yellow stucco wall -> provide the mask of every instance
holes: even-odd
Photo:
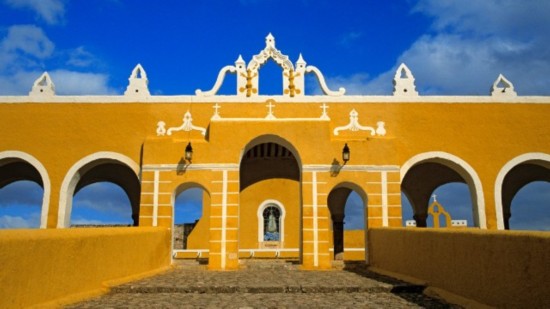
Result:
[[[250,186],[241,192],[240,201],[240,211],[239,216],[240,220],[239,231],[239,246],[243,249],[256,249],[261,248],[258,238],[258,221],[257,212],[261,204],[267,200],[274,200],[280,202],[283,206],[286,214],[284,221],[284,241],[281,248],[299,248],[300,224],[300,187],[297,181],[282,179],[270,179],[262,181]]]
[[[469,229],[439,229],[373,228],[368,231],[369,240],[368,244],[370,265],[374,268],[426,282],[430,286],[488,305],[500,308],[547,308],[550,304],[550,287],[548,283],[550,272],[548,261],[550,261],[550,234],[546,232],[488,231]]]
[[[0,263],[1,267],[0,278],[0,308],[17,308],[51,302],[61,298],[67,299],[70,295],[85,295],[105,288],[104,281],[118,280],[165,268],[170,265],[169,247],[170,241],[170,232],[163,228],[88,228],[86,229],[6,230],[0,231]]]
[[[381,102],[352,99],[348,102],[339,99],[334,102],[327,101],[329,120],[320,120],[321,107],[314,97],[304,102],[280,101],[275,97],[275,115],[279,120],[264,120],[267,111],[265,99],[219,102],[222,120],[211,120],[215,98],[210,102],[107,103],[101,98],[94,104],[91,96],[88,103],[0,103],[1,131],[0,151],[22,151],[35,157],[47,170],[51,187],[47,224],[49,228],[57,227],[61,186],[70,168],[84,157],[101,152],[110,152],[128,157],[140,170],[141,187],[140,225],[172,227],[174,192],[179,185],[198,185],[206,190],[211,198],[201,225],[209,224],[208,237],[200,237],[198,231],[205,234],[204,227],[199,227],[191,242],[209,242],[211,264],[219,268],[238,267],[238,248],[253,245],[258,235],[252,231],[245,233],[245,229],[257,226],[256,213],[241,205],[247,198],[247,192],[239,193],[239,165],[244,152],[252,141],[263,136],[265,140],[280,143],[294,151],[301,168],[301,192],[291,194],[302,198],[290,204],[301,203],[303,252],[303,263],[312,267],[330,267],[330,213],[327,207],[327,196],[334,187],[349,183],[363,192],[366,203],[369,227],[387,226],[401,226],[400,167],[416,155],[428,152],[444,152],[457,157],[470,165],[480,179],[487,229],[497,228],[495,209],[495,180],[502,167],[513,158],[526,153],[550,153],[550,138],[547,117],[550,113],[550,102],[536,103],[459,103],[469,99],[442,98],[441,102]],[[375,126],[377,121],[384,120],[387,133],[385,137],[371,136],[367,131],[343,131],[336,137],[332,129],[349,123],[349,113],[353,108],[358,112],[360,125]],[[167,128],[180,126],[185,111],[191,111],[194,125],[209,129],[204,137],[199,131],[175,132],[170,136],[156,136],[157,122],[163,120]],[[346,142],[351,148],[351,159],[339,173],[333,174],[326,168],[336,160],[341,164],[342,147]],[[194,153],[190,166],[179,166],[187,142],[192,142]],[[157,208],[153,208],[155,179],[159,180]],[[387,181],[386,198],[382,196],[383,177]],[[222,214],[240,219],[220,220]],[[224,180],[227,187],[227,196],[223,196]],[[387,214],[383,210],[382,203],[388,204]],[[290,242],[299,236],[289,235]],[[365,166],[375,167],[367,171]]]

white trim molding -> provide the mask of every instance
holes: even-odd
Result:
[[[456,156],[442,151],[435,151],[418,154],[414,156],[403,164],[400,171],[401,175],[401,182],[402,182],[407,172],[416,164],[426,162],[433,162],[442,164],[452,169],[460,175],[466,182],[469,188],[472,199],[472,206],[474,225],[482,229],[486,229],[485,203],[483,189],[481,181],[476,171],[467,162]]]
[[[139,175],[140,169],[138,164],[128,157],[118,153],[104,151],[106,152],[99,152],[86,156],[74,164],[67,172],[62,183],[59,198],[59,207],[57,228],[66,228],[70,226],[70,219],[72,208],[72,202],[75,188],[84,173],[96,166],[105,162],[114,161],[126,166],[133,170],[138,178],[139,180]]]
[[[497,224],[497,229],[501,230],[505,230],[504,221],[503,209],[502,200],[502,187],[505,177],[511,169],[520,164],[525,163],[536,161],[543,162],[550,164],[550,154],[536,152],[534,153],[528,153],[520,155],[507,162],[501,169],[497,175],[494,188],[495,196],[495,209]]]
[[[10,164],[13,158],[16,162],[20,160],[33,166],[38,172],[42,180],[43,186],[43,195],[41,209],[41,213],[40,228],[46,228],[49,210],[50,196],[51,189],[51,185],[48,173],[45,167],[33,156],[27,153],[19,151],[4,151],[0,153],[0,163],[6,159]]]

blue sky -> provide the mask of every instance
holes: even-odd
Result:
[[[497,76],[502,73],[513,83],[519,95],[550,95],[550,1],[528,0],[462,0],[458,1],[422,0],[385,1],[369,0],[346,1],[304,0],[293,1],[253,0],[184,1],[180,0],[152,1],[97,0],[93,1],[45,0],[0,0],[0,95],[26,95],[42,71],[48,71],[52,77],[58,94],[123,94],[131,71],[140,62],[148,74],[150,92],[155,95],[193,94],[197,88],[207,90],[211,88],[220,69],[234,62],[241,53],[246,62],[264,47],[264,38],[270,32],[275,36],[277,47],[295,63],[300,52],[308,64],[318,67],[324,73],[330,88],[345,87],[349,94],[391,94],[393,74],[400,63],[405,62],[414,74],[419,94],[486,95]],[[78,215],[78,207],[108,210],[123,202],[124,194],[109,184],[97,184],[80,192],[74,203]],[[0,197],[6,196],[0,207],[0,218],[23,218],[9,208],[23,203],[13,196],[20,184],[0,190]],[[548,186],[541,184],[528,197],[540,201],[549,213]],[[113,203],[101,208],[91,198],[107,188]],[[318,93],[315,83],[309,83],[305,93]],[[270,68],[267,64],[261,77],[269,80]],[[221,91],[227,94],[234,93],[230,82]],[[106,216],[91,219],[83,212],[81,220],[105,220]],[[281,90],[263,87],[261,91],[271,94]],[[455,188],[450,188],[451,196],[464,196]]]

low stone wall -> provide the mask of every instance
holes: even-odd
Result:
[[[368,248],[370,265],[376,270],[384,271],[407,278],[422,281],[431,287],[487,305],[498,307],[529,308],[550,308],[550,232],[491,231],[472,229],[436,229],[404,228],[373,228],[368,230]]]
[[[102,292],[106,281],[118,280],[123,281],[133,279],[142,275],[170,267],[170,231],[164,228],[145,228],[132,227],[128,228],[84,228],[33,230],[0,230],[0,308],[17,308],[46,303],[55,304],[55,300],[77,299]]]

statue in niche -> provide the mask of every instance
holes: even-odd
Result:
[[[264,241],[279,241],[280,237],[279,224],[280,212],[278,208],[274,206],[270,206],[265,209],[263,213],[264,223]]]

